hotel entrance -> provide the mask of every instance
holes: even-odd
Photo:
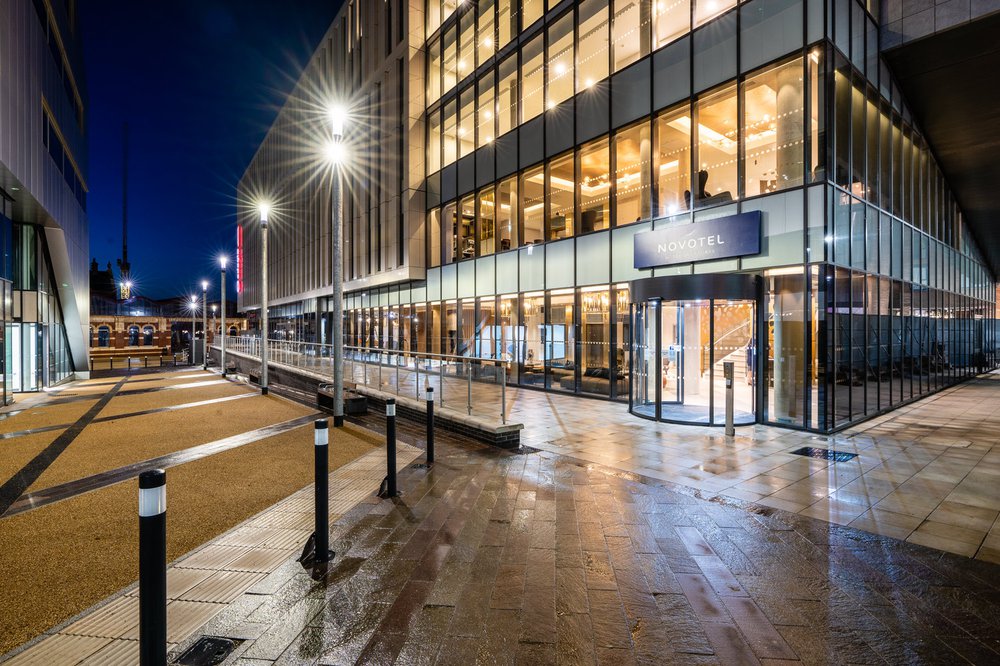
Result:
[[[725,420],[725,393],[724,362],[734,363],[734,421],[738,426],[756,422],[757,322],[757,279],[749,275],[702,276],[673,276],[632,282],[632,293],[637,295],[632,306],[633,334],[630,411],[639,416],[655,420],[690,424],[723,425]]]

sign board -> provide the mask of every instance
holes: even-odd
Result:
[[[634,268],[639,269],[756,254],[760,254],[762,219],[761,210],[638,233],[634,237]]]

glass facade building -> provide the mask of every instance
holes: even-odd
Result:
[[[552,2],[517,0],[458,3],[432,1],[410,6],[408,33],[414,53],[408,82],[422,81],[408,136],[409,173],[418,206],[403,217],[406,276],[378,283],[353,266],[348,272],[345,329],[347,345],[503,359],[512,385],[623,401],[639,417],[691,423],[721,423],[725,362],[736,367],[736,419],[828,432],[880,413],[994,366],[996,281],[986,266],[947,182],[878,49],[878,3],[838,0]],[[746,218],[759,220],[759,244],[747,252],[681,253],[659,264],[638,261],[654,237],[675,245],[700,230]],[[301,310],[315,325],[274,323],[325,339],[328,304],[322,292]],[[347,178],[355,198],[367,194],[364,178]]]
[[[0,61],[10,64],[0,68],[0,89],[4,90],[0,113],[0,285],[3,353],[0,357],[3,402],[11,402],[13,392],[40,390],[76,376],[76,370],[87,371],[87,332],[89,328],[89,232],[86,212],[87,192],[86,92],[75,3],[61,0],[14,0],[0,4]]]

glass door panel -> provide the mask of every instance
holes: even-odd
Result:
[[[726,392],[724,374],[724,362],[734,363],[734,424],[754,423],[755,417],[752,374],[756,343],[753,336],[755,316],[755,305],[753,301],[733,301],[715,300],[713,306],[714,329],[712,370],[714,397],[714,424],[725,424],[725,408]],[[798,373],[803,369],[799,366]]]
[[[683,369],[684,365],[683,350],[683,306],[676,302],[664,302],[662,306],[661,319],[661,343],[660,347],[661,401],[665,403],[674,403],[679,404],[683,402]]]

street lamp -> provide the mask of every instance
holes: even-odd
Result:
[[[268,237],[267,228],[270,205],[263,203],[258,206],[261,229],[261,248],[262,252],[261,289],[261,371],[260,382],[262,395],[267,395],[268,391],[268,279],[267,239]]]
[[[208,366],[207,333],[207,296],[208,282],[203,279],[202,284],[203,291],[202,298],[203,332],[203,370],[207,370]]]
[[[221,331],[221,359],[222,377],[226,379],[226,323],[225,319],[226,315],[226,271],[227,257],[223,255],[220,259],[221,271],[221,320],[222,324]]]
[[[197,302],[197,297],[192,294],[190,303],[191,315],[191,322],[192,330],[191,328],[190,353],[190,364],[194,365],[195,359],[195,340],[196,324]]]
[[[332,283],[332,329],[334,360],[334,391],[333,402],[335,427],[342,427],[344,423],[343,398],[343,254],[342,247],[343,232],[340,164],[345,156],[342,143],[346,114],[343,108],[338,106],[332,106],[327,110],[332,136],[332,140],[327,149],[327,156],[332,168],[331,201],[333,274]]]

